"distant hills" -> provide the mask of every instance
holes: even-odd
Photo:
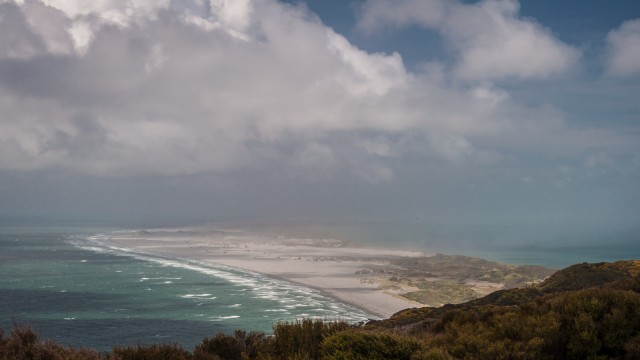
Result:
[[[133,348],[116,348],[109,354],[99,354],[91,350],[66,348],[51,342],[41,342],[31,329],[17,328],[10,335],[0,337],[0,359],[163,359],[190,360],[195,359],[405,359],[409,360],[472,359],[640,359],[640,260],[592,264],[584,263],[571,266],[555,273],[542,282],[518,288],[497,291],[483,297],[459,304],[408,309],[399,312],[387,319],[354,326],[343,323],[327,323],[309,320],[274,325],[274,335],[237,331],[231,335],[220,334],[206,339],[192,351],[188,351],[175,344],[144,346]]]

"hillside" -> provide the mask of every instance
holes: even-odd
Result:
[[[640,352],[640,260],[609,263],[577,264],[557,272],[540,284],[529,287],[497,291],[482,298],[460,304],[431,308],[408,309],[393,315],[390,319],[371,322],[364,327],[367,331],[386,332],[421,338],[430,353],[445,354],[443,358],[494,359],[498,358],[563,359],[612,358],[639,359]]]
[[[219,334],[211,338],[207,338],[191,352],[176,345],[160,345],[132,348],[115,348],[110,354],[101,354],[85,349],[68,349],[52,343],[40,341],[33,331],[24,328],[16,329],[8,336],[0,336],[0,359],[198,359],[405,359],[409,360],[432,359],[640,359],[640,260],[609,263],[578,264],[559,271],[540,283],[521,288],[498,291],[478,299],[455,305],[409,309],[397,313],[390,318],[358,326],[309,320],[275,325],[273,336],[237,331],[232,335]]]
[[[395,258],[382,274],[376,272],[374,282],[379,283],[381,288],[387,287],[391,290],[397,288],[414,290],[398,292],[398,295],[426,306],[441,306],[448,303],[460,303],[476,299],[498,290],[516,288],[538,283],[553,274],[553,270],[544,267],[527,265],[521,266],[500,263],[479,258],[457,255],[437,254],[433,256],[412,258]]]
[[[640,260],[634,261],[620,261],[613,263],[587,263],[577,264],[558,271],[540,283],[535,285],[496,291],[481,298],[458,304],[448,304],[441,307],[428,307],[408,309],[399,312],[388,319],[377,321],[372,321],[366,326],[400,330],[398,324],[415,326],[424,321],[428,322],[442,315],[454,310],[471,310],[486,306],[512,307],[526,304],[547,297],[554,295],[590,289],[617,290],[630,290],[640,292],[633,287],[639,281],[640,265]]]

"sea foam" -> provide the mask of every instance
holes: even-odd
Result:
[[[223,265],[210,263],[177,257],[154,254],[118,246],[109,242],[109,233],[73,239],[72,245],[89,251],[129,257],[166,267],[177,268],[201,273],[224,281],[237,287],[238,293],[229,294],[274,302],[274,307],[265,311],[279,312],[283,314],[290,314],[290,310],[304,308],[307,312],[313,310],[316,314],[310,317],[332,320],[340,320],[354,322],[364,321],[374,317],[350,305],[341,303],[324,295],[317,290],[271,278],[255,272],[238,269]],[[183,294],[180,298],[199,300],[216,300],[214,294],[204,293],[202,294]],[[171,285],[171,280],[179,280],[179,278],[165,277],[141,277],[139,281],[164,280],[164,284]],[[223,317],[219,320],[233,319]]]

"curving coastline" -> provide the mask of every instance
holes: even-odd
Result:
[[[379,318],[385,318],[403,309],[424,305],[398,295],[411,289],[404,286],[385,288],[381,287],[371,269],[382,273],[392,265],[391,260],[400,258],[423,257],[429,255],[421,252],[366,248],[355,246],[336,239],[319,239],[286,237],[270,234],[258,234],[243,230],[233,229],[182,229],[166,230],[153,230],[117,232],[109,235],[108,240],[112,244],[137,251],[189,259],[246,270],[315,289],[341,302],[349,304]]]

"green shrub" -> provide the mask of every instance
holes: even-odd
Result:
[[[347,330],[335,334],[325,339],[322,345],[322,359],[331,360],[377,360],[394,359],[401,360],[403,359],[410,360],[412,355],[420,349],[420,345],[418,341],[412,338],[395,335],[380,333],[371,333],[353,330]]]
[[[272,339],[261,332],[249,332],[236,330],[233,335],[218,334],[212,338],[206,338],[194,349],[194,359],[199,360],[215,360],[219,359],[230,360],[259,359],[266,359],[272,350]]]
[[[220,358],[226,360],[242,360],[242,355],[244,348],[243,344],[239,340],[234,337],[220,333],[211,338],[207,338],[203,339],[202,343],[196,346],[194,353],[194,357],[199,360]]]
[[[149,345],[143,346],[139,345],[135,347],[114,347],[110,360],[153,360],[157,359],[172,360],[191,360],[192,358],[190,353],[176,344],[160,344],[156,345]]]
[[[15,326],[9,337],[4,337],[4,333],[0,330],[0,360],[97,360],[100,358],[98,353],[92,350],[67,348],[49,341],[41,341],[36,333],[29,327],[23,327]]]
[[[455,360],[455,358],[445,350],[440,348],[430,348],[430,349],[417,352],[411,358],[411,360]]]
[[[318,320],[305,319],[291,323],[279,323],[274,326],[274,355],[280,359],[290,359],[295,358],[316,360],[320,358],[321,345],[325,338],[337,332],[350,328],[349,324],[342,322],[325,322]]]

